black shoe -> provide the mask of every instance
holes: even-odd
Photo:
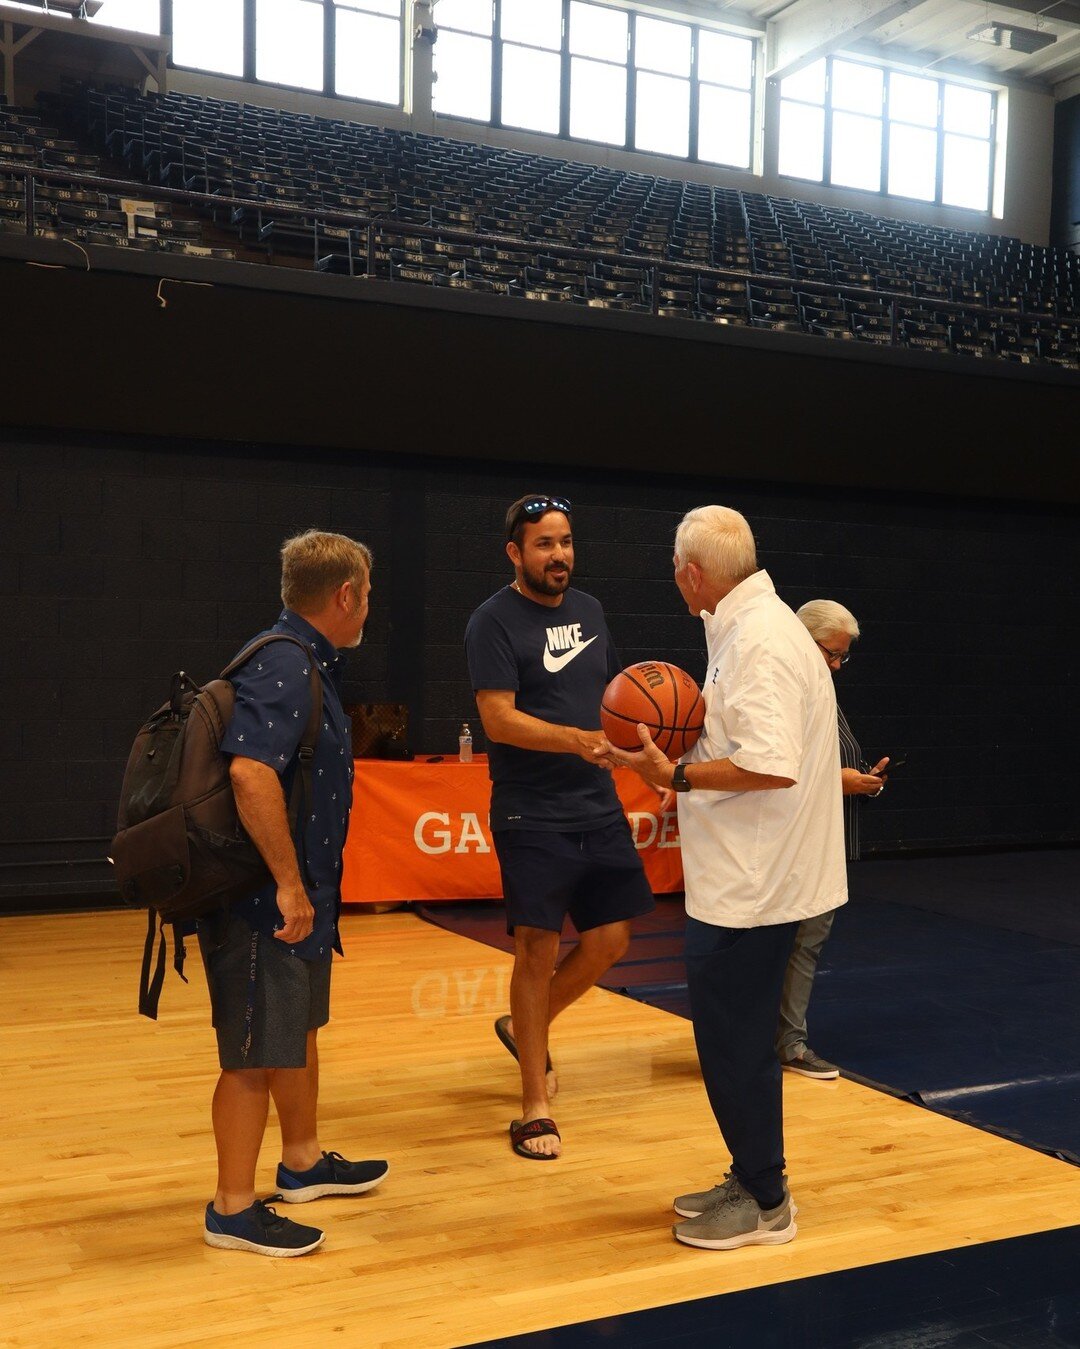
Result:
[[[220,1215],[210,1202],[206,1208],[204,1238],[207,1245],[220,1248],[244,1250],[271,1257],[294,1257],[303,1255],[319,1247],[325,1241],[325,1233],[320,1229],[299,1224],[279,1215],[265,1201],[256,1201],[247,1209],[235,1215]]]
[[[277,1171],[277,1184],[281,1193],[278,1197],[289,1203],[307,1202],[328,1195],[345,1195],[361,1193],[378,1185],[388,1175],[389,1165],[383,1160],[351,1162],[335,1152],[324,1152],[320,1161],[307,1171],[297,1173],[279,1164]]]

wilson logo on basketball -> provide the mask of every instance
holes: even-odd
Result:
[[[705,709],[700,691],[694,680],[684,671],[666,662],[640,662],[620,672],[608,685],[603,696],[601,708],[601,725],[611,745],[628,752],[642,748],[636,729],[639,722],[645,724],[658,748],[670,758],[677,759],[697,741],[703,729]]]

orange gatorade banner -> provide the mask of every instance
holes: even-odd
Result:
[[[342,898],[345,903],[501,898],[500,876],[489,827],[490,784],[485,756],[477,756],[470,765],[451,760],[439,763],[363,760],[355,761],[353,809],[344,857]],[[616,786],[654,893],[673,893],[683,889],[681,856],[676,813],[659,815],[657,795],[629,770],[616,770]]]

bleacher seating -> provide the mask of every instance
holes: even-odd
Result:
[[[57,129],[44,124],[38,113],[0,105],[0,164],[70,172],[70,180],[62,185],[38,182],[33,193],[33,231],[34,237],[230,259],[236,256],[232,250],[208,247],[203,241],[203,226],[200,220],[174,217],[169,203],[139,200],[139,184],[134,182],[128,198],[95,189],[91,180],[113,176],[98,154],[85,153],[77,140],[62,137]],[[27,233],[25,181],[21,176],[0,171],[0,232]]]
[[[1011,239],[876,217],[871,214],[349,122],[179,94],[142,98],[132,91],[76,87],[40,97],[41,109],[64,133],[43,125],[40,116],[0,107],[0,164],[72,169],[72,188],[38,188],[35,232],[85,240],[310,265],[319,270],[491,294],[806,334],[828,340],[853,341],[1078,369],[1080,256]],[[162,202],[132,225],[116,197],[77,189],[79,174],[131,178],[133,194],[141,184],[214,198],[182,221]],[[0,230],[25,223],[20,176],[0,170]]]

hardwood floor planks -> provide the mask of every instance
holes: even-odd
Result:
[[[208,1101],[218,1072],[197,950],[186,988],[170,972],[156,1025],[136,1016],[135,997],[144,918],[125,913],[5,918],[0,943],[0,976],[6,1013],[0,1034],[7,1126],[0,1144],[6,1224],[0,1242],[1,1343],[22,1349],[53,1345],[207,1346],[257,1331],[263,1344],[383,1346],[435,1349],[1080,1222],[1080,1170],[855,1084],[786,1078],[788,1162],[801,1233],[790,1246],[714,1254],[680,1247],[670,1237],[672,1195],[719,1180],[726,1160],[698,1077],[689,1023],[608,992],[593,991],[556,1024],[552,1050],[563,1088],[553,1110],[566,1139],[566,1156],[551,1165],[514,1158],[505,1135],[517,1103],[516,1066],[492,1034],[492,1020],[507,1009],[510,957],[399,913],[345,915],[346,958],[335,966],[334,1019],[321,1036],[323,1146],[354,1156],[387,1156],[393,1169],[381,1189],[353,1200],[327,1200],[283,1212],[327,1226],[327,1247],[307,1259],[274,1262],[204,1247],[200,1220],[215,1174]],[[272,1192],[277,1136],[271,1122],[259,1176],[264,1192]]]

